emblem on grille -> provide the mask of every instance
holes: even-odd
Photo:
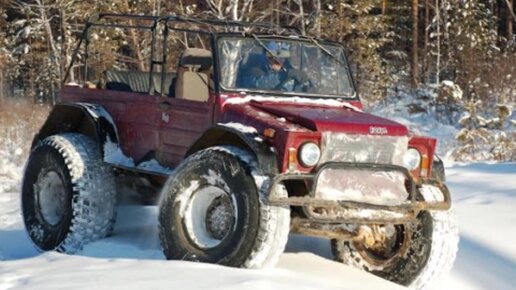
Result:
[[[380,135],[384,135],[388,133],[388,131],[386,127],[382,127],[370,126],[369,129],[369,133],[371,134]]]

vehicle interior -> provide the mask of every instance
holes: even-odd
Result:
[[[156,72],[150,72],[134,70],[119,70],[111,68],[103,71],[101,76],[102,80],[100,87],[109,90],[114,90],[128,92],[159,94],[180,99],[199,101],[206,102],[209,96],[209,87],[212,62],[212,55],[210,50],[199,48],[186,48],[182,52],[177,65],[176,72],[167,72],[163,74]]]
[[[195,31],[184,31],[168,30],[163,23],[154,27],[149,19],[141,19],[135,16],[130,16],[117,21],[116,25],[103,23],[89,27],[77,49],[75,62],[69,67],[68,83],[92,89],[100,89],[142,94],[159,95],[192,101],[207,102],[209,98],[210,88],[213,88],[212,73],[212,64],[211,39],[209,34]],[[162,35],[166,30],[166,38]]]

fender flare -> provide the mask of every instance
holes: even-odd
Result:
[[[194,142],[185,155],[185,158],[200,150],[214,146],[225,145],[232,145],[246,150],[254,154],[257,160],[258,167],[264,175],[274,176],[279,172],[277,160],[275,152],[263,141],[258,133],[244,132],[232,127],[226,126],[222,124],[216,124],[208,129],[203,135]]]
[[[104,156],[104,144],[108,141],[113,143],[119,146],[119,140],[117,130],[112,118],[106,110],[100,105],[85,103],[62,103],[54,106],[45,122],[33,139],[31,149],[32,149],[42,140],[49,136],[57,134],[72,132],[83,134],[93,139],[99,146],[102,156]]]

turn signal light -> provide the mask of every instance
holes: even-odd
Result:
[[[421,169],[420,176],[425,177],[427,177],[429,172],[429,168],[430,164],[429,159],[427,154],[423,154],[421,157]]]
[[[268,138],[274,138],[275,134],[275,130],[271,128],[266,128],[263,133],[263,137],[264,136]]]
[[[288,151],[288,159],[289,161],[288,166],[288,170],[291,171],[291,172],[296,170],[297,168],[298,163],[297,154],[297,149],[295,148],[289,148]]]

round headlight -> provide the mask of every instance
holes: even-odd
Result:
[[[420,164],[421,158],[419,151],[413,148],[409,148],[403,157],[403,163],[405,167],[409,170],[414,170],[418,168]]]
[[[304,166],[310,167],[315,166],[318,162],[320,158],[321,154],[321,152],[317,144],[310,142],[309,142],[302,145],[300,150],[299,153],[299,159]]]

